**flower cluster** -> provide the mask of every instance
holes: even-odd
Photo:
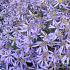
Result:
[[[1,0],[0,3],[0,70],[63,70],[70,70],[70,28],[70,13],[69,15],[70,9],[70,1],[68,0]]]

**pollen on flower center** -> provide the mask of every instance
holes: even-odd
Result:
[[[49,53],[47,52],[43,52],[43,59],[46,60],[47,60]]]

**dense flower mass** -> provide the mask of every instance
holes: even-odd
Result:
[[[70,5],[70,0],[0,0],[0,70],[70,70]]]

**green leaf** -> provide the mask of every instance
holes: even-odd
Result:
[[[14,50],[19,48],[15,45],[17,44],[15,42],[13,46],[11,46]]]
[[[44,12],[40,11],[39,10],[38,17],[42,17],[41,18],[43,17],[43,13]]]
[[[55,32],[55,29],[57,28],[53,28],[49,29],[50,28],[44,30],[47,34]]]
[[[0,20],[1,22],[5,19],[4,18],[3,16],[0,16]]]

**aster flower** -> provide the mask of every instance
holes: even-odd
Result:
[[[45,42],[43,42],[39,44],[41,46],[37,49],[37,53],[40,54],[45,51],[48,51],[47,43]]]
[[[51,61],[53,60],[52,55],[53,54],[49,54],[46,50],[46,52],[41,53],[43,54],[37,55],[37,56],[36,60],[38,65],[43,69],[47,69],[50,65],[50,64],[48,64],[49,59],[51,64]]]
[[[43,38],[43,40],[49,42],[54,41],[57,37],[55,33],[52,33],[48,34],[49,35],[45,38]]]
[[[29,29],[26,27],[29,27],[25,24],[20,23],[23,24],[19,26],[18,29],[19,32],[25,32]]]
[[[0,1],[0,35],[0,59],[1,63],[3,61],[6,65],[6,70],[40,70],[55,70],[59,69],[61,64],[62,64],[68,68],[69,63],[70,59],[70,53],[69,55],[70,49],[70,31],[69,26],[70,28],[69,19],[69,0],[63,1],[65,0],[32,0],[28,0],[24,1],[20,0],[16,1],[18,0],[7,1],[7,2],[3,0],[4,1]]]
[[[0,60],[5,62],[6,64],[6,69],[8,69],[8,65],[9,63],[13,64],[14,62],[12,61],[16,61],[15,60],[11,52],[11,50],[6,51],[8,50],[4,49],[2,49],[1,52],[1,56]]]
[[[68,66],[69,62],[69,58],[66,57],[66,55],[61,59],[62,63],[66,65],[67,64]],[[65,59],[67,62],[65,64]]]

